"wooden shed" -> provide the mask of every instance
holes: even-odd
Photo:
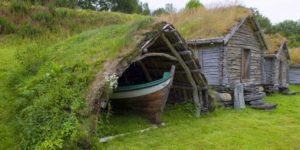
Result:
[[[188,41],[189,46],[197,56],[199,62],[202,67],[203,72],[208,81],[208,84],[221,94],[229,93],[233,97],[229,98],[220,98],[224,105],[225,106],[232,106],[234,100],[238,100],[233,104],[243,103],[244,100],[252,106],[260,104],[259,105],[266,109],[277,107],[274,105],[265,105],[262,98],[266,95],[263,91],[263,85],[265,81],[264,72],[264,54],[268,47],[268,46],[263,33],[251,9],[239,6],[225,6],[227,7],[208,8],[210,9],[202,8],[183,11],[179,13],[163,16],[161,18],[169,21],[175,25],[182,34]],[[235,89],[245,89],[243,90],[236,90],[239,94],[235,93]],[[245,95],[243,97],[237,95]]]
[[[300,65],[298,64],[299,65],[293,64],[295,65],[290,65],[289,68],[289,83],[291,84],[295,84],[300,85]]]
[[[231,86],[234,82],[238,82],[242,83],[245,87],[258,86],[262,85],[264,82],[264,52],[268,47],[261,30],[257,22],[253,16],[249,15],[244,18],[234,25],[228,33],[224,36],[214,38],[202,39],[195,39],[188,41],[189,46],[198,54],[199,61],[203,68],[204,73],[208,81],[209,85],[213,86],[216,90],[221,92],[226,91],[232,91]]]
[[[266,91],[275,91],[287,89],[289,85],[288,75],[289,69],[289,64],[290,58],[289,51],[288,49],[286,40],[282,37],[280,35],[276,34],[277,35],[267,35],[266,38],[268,42],[269,46],[269,50],[266,51],[265,58],[265,86],[264,86]]]

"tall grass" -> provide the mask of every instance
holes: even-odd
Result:
[[[184,10],[177,13],[168,14],[159,16],[159,19],[163,21],[167,21],[175,25],[175,26],[184,37],[188,39],[199,38],[203,38],[216,37],[223,36],[228,33],[233,26],[239,21],[243,18],[248,16],[250,14],[250,10],[239,6],[224,6],[208,9],[201,7],[196,9],[188,10]]]
[[[292,48],[290,49],[289,50],[290,55],[291,59],[291,62],[289,63],[294,64],[300,64],[300,48]]]
[[[267,41],[269,48],[267,51],[268,54],[273,54],[277,51],[278,51],[280,47],[282,42],[287,41],[287,39],[278,33],[274,34],[265,34],[265,38]]]

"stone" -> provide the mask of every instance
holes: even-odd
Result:
[[[256,88],[258,92],[264,92],[264,88],[261,86],[259,86]]]
[[[228,93],[217,93],[216,98],[217,100],[223,102],[227,102],[232,101],[232,98],[230,94]]]
[[[265,104],[263,100],[262,99],[258,99],[260,100],[250,101],[250,105],[261,105]]]
[[[237,109],[244,109],[245,107],[244,92],[244,88],[243,84],[240,83],[236,83],[234,87],[234,108]]]
[[[276,108],[277,106],[277,104],[267,103],[266,103],[262,105],[250,105],[251,108],[261,110],[271,110]]]
[[[266,93],[262,92],[258,93],[249,94],[244,96],[246,102],[247,101],[250,102],[248,101],[253,101],[263,99],[266,95]]]

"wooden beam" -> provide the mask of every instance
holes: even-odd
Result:
[[[146,78],[148,82],[152,81],[152,78],[149,72],[145,66],[142,61],[138,61],[138,63],[141,67],[145,74]]]
[[[191,56],[192,54],[192,52],[187,50],[178,52],[180,55],[187,55]]]
[[[193,78],[192,74],[190,70],[180,55],[177,51],[172,45],[170,41],[168,40],[164,34],[161,35],[163,36],[161,36],[164,42],[166,43],[170,50],[177,59],[178,61],[181,65],[182,66],[186,73],[186,75],[193,88],[193,97],[194,103],[196,107],[196,117],[200,117],[201,111],[201,106],[199,96],[198,89],[196,83]]]
[[[136,58],[133,62],[136,62],[148,57],[164,57],[168,59],[173,61],[177,61],[177,58],[171,55],[163,53],[147,53],[143,55]]]

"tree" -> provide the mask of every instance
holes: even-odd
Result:
[[[148,3],[144,3],[143,5],[142,3],[142,10],[143,8],[142,13],[144,15],[150,15],[151,11],[150,11]]]
[[[253,8],[252,7],[252,11],[254,12],[254,15],[256,19],[262,28],[265,32],[270,33],[272,32],[272,24],[270,20],[268,20],[270,19],[266,17],[261,14],[258,10],[259,9]]]
[[[163,14],[167,14],[171,13],[176,12],[176,8],[172,6],[174,5],[171,3],[167,3],[165,6],[165,8],[159,8],[153,11],[152,15],[155,16],[157,16]]]
[[[109,2],[105,0],[78,0],[78,4],[77,4],[80,8],[84,9],[88,9],[102,11],[106,10],[106,11],[110,9],[111,5],[110,2]]]
[[[142,7],[139,2],[139,0],[109,0],[107,1],[111,2],[112,6],[111,10],[114,11],[122,12],[127,13],[142,13]]]
[[[154,16],[159,16],[159,15],[167,13],[165,9],[163,8],[159,8],[157,9],[152,12],[153,17]]]
[[[202,3],[198,0],[191,0],[186,4],[185,9],[192,9],[202,7],[204,7]]]
[[[172,3],[167,3],[165,6],[165,10],[167,13],[171,13],[176,12],[176,8],[174,7]]]

